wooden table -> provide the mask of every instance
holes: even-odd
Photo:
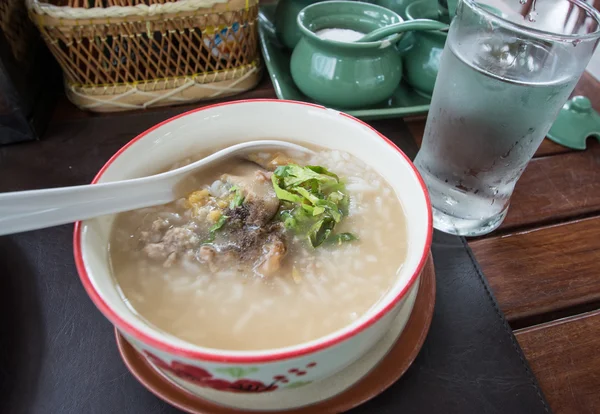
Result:
[[[486,237],[472,240],[470,245],[480,263],[501,307],[515,331],[518,340],[554,411],[560,414],[600,413],[600,144],[594,140],[585,151],[573,151],[545,140],[516,186],[508,216],[499,230]],[[32,143],[23,145],[40,145],[39,150],[44,151],[44,146],[64,145],[64,151],[71,151],[69,142],[86,137],[61,137],[61,130],[69,130],[87,118],[100,118],[109,136],[112,124],[120,133],[107,137],[105,144],[116,150],[136,134],[158,122],[200,105],[194,105],[125,114],[96,115],[78,110],[63,98],[55,111],[48,133],[48,143]],[[420,144],[425,123],[423,119],[407,120],[408,131],[399,118],[371,123],[397,143],[412,139]],[[590,74],[585,74],[575,92],[590,97],[596,110],[600,110],[600,84]],[[256,88],[233,99],[276,98],[267,76]],[[36,176],[34,165],[27,172],[30,179],[25,180],[31,189],[44,186],[43,177]],[[64,182],[53,185],[73,185],[66,173]],[[3,190],[11,190],[9,182]]]

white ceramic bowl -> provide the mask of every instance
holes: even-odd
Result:
[[[291,384],[310,383],[332,375],[360,358],[385,334],[404,303],[408,292],[420,275],[430,248],[432,231],[431,208],[424,183],[408,158],[391,142],[368,125],[348,115],[316,105],[278,100],[253,100],[219,104],[188,112],[161,123],[138,136],[116,153],[99,172],[93,183],[113,181],[149,175],[188,156],[219,145],[223,146],[244,140],[273,139],[286,138],[298,143],[309,143],[349,152],[374,168],[391,184],[400,199],[407,218],[409,240],[407,258],[393,287],[385,297],[367,313],[346,327],[319,339],[289,347],[259,351],[228,351],[199,347],[157,330],[138,317],[123,302],[112,279],[107,249],[113,216],[107,216],[76,223],[74,237],[74,251],[77,268],[85,289],[97,307],[114,324],[130,343],[168,377],[174,378],[188,390],[198,395],[203,388],[219,389],[226,398],[232,392],[279,392]]]

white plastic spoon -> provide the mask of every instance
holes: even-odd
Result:
[[[173,201],[182,195],[175,191],[178,183],[191,174],[197,174],[224,158],[262,150],[283,149],[312,153],[312,151],[304,147],[286,142],[274,140],[260,140],[234,145],[188,165],[174,170],[151,176],[115,182],[38,190],[16,192],[0,193],[0,235],[8,234],[43,228],[115,213],[164,204]]]

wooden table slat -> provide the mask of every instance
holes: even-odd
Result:
[[[547,223],[594,212],[600,211],[600,144],[595,140],[589,143],[588,150],[572,152],[558,156],[537,158],[532,160],[517,183],[512,197],[508,214],[501,228],[505,230],[512,228]]]
[[[536,316],[564,311],[565,309],[600,303],[600,217],[587,219],[502,237],[495,237],[471,242],[470,245],[478,261],[492,288],[501,308],[513,326],[522,324],[521,320],[532,319]]]
[[[515,332],[516,336],[533,371],[537,378],[554,413],[559,414],[596,414],[600,411],[600,356],[600,310]]]

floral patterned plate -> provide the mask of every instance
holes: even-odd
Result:
[[[422,346],[428,331],[433,314],[435,298],[435,276],[431,254],[421,276],[418,289],[409,293],[415,303],[407,321],[399,315],[390,330],[378,344],[361,359],[327,380],[313,384],[309,384],[289,391],[295,393],[288,396],[294,400],[301,400],[305,402],[304,407],[281,411],[290,414],[339,413],[357,406],[373,398],[381,393],[401,377],[414,360]],[[129,370],[151,392],[176,407],[186,412],[196,414],[240,414],[250,412],[235,408],[225,407],[197,397],[186,391],[157,371],[116,331],[117,344],[122,357]],[[253,398],[269,396],[269,392],[260,394],[237,394],[248,399],[246,407],[251,408]],[[260,414],[261,411],[252,410],[252,414]],[[276,414],[277,411],[269,410],[269,414]],[[234,382],[236,373],[232,372]]]

